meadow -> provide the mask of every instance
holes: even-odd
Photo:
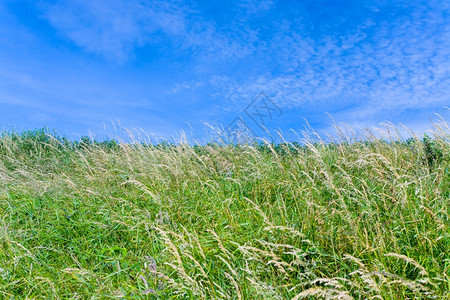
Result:
[[[334,139],[325,141],[315,134],[298,143],[272,143],[261,141],[248,144],[220,144],[192,145],[188,143],[120,143],[113,140],[98,143],[87,138],[74,142],[41,130],[20,133],[6,132],[0,136],[0,299],[343,299],[450,299],[450,131],[444,122],[429,136],[403,138],[392,127],[382,136],[366,131],[357,138],[338,132]]]

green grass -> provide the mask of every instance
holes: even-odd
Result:
[[[0,299],[104,299],[109,298],[146,299],[292,299],[450,299],[450,148],[448,127],[442,126],[434,138],[401,140],[396,137],[376,138],[369,133],[361,140],[342,138],[329,143],[285,144],[265,144],[217,146],[118,144],[114,142],[94,143],[85,138],[78,144],[37,131],[20,134],[4,133],[0,139]]]

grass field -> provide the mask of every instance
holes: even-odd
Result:
[[[199,146],[160,144],[156,146],[135,143],[93,142],[88,139],[75,143],[37,131],[18,134],[5,132],[0,139],[0,299],[105,299],[109,298],[146,299],[450,299],[450,130],[442,123],[433,137],[401,139],[393,131],[383,139],[368,132],[359,140],[344,136],[325,144],[318,138],[304,144],[205,145]]]

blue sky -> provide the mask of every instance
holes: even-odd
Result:
[[[189,137],[204,138],[208,124],[226,126],[239,116],[259,135],[258,128],[244,111],[261,92],[268,96],[270,104],[279,109],[264,125],[270,130],[279,129],[285,132],[304,129],[306,118],[312,127],[320,132],[332,132],[332,122],[327,112],[338,122],[343,122],[357,128],[372,127],[384,121],[405,125],[419,132],[429,127],[434,114],[448,115],[450,103],[450,1],[370,1],[356,0],[340,1],[318,0],[288,1],[195,1],[71,0],[49,1],[3,0],[0,4],[0,128],[19,130],[48,126],[73,139],[90,133],[100,139],[115,132],[111,120],[119,127],[140,128],[157,136],[176,136],[183,129]]]

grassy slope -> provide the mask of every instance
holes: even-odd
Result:
[[[261,299],[315,298],[368,299],[449,298],[450,282],[450,176],[448,140],[440,139],[425,147],[423,142],[387,143],[369,137],[370,142],[349,144],[339,143],[324,145],[318,143],[289,151],[264,147],[198,147],[180,146],[164,148],[135,146],[61,145],[57,140],[8,135],[0,139],[0,298],[103,298],[114,297],[141,298],[216,298]]]

